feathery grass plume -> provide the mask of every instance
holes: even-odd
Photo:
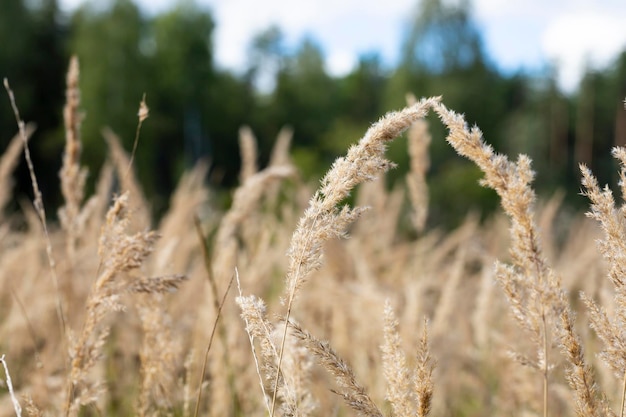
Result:
[[[298,291],[310,273],[320,267],[322,244],[328,239],[345,236],[345,228],[361,215],[363,208],[338,207],[356,185],[366,181],[371,181],[391,168],[394,165],[383,157],[388,143],[399,135],[417,120],[425,116],[429,108],[438,103],[438,98],[423,99],[415,105],[398,112],[389,113],[371,127],[357,145],[352,146],[345,157],[338,158],[322,180],[320,188],[311,199],[307,208],[294,233],[288,255],[290,259],[286,278],[285,301],[288,307],[288,315]]]
[[[85,185],[88,174],[88,170],[80,165],[82,146],[80,135],[80,128],[83,116],[79,109],[80,101],[79,78],[79,62],[77,57],[73,56],[70,61],[69,67],[66,79],[66,102],[63,111],[66,138],[62,164],[59,174],[61,189],[65,204],[58,211],[58,216],[61,226],[65,233],[65,250],[68,271],[61,285],[67,304],[67,309],[70,316],[75,314],[76,287],[80,284],[74,275],[75,265],[78,259],[77,252],[80,239],[90,235],[86,233],[87,224],[93,216],[93,212],[97,205],[97,197],[93,196],[83,204],[85,196]]]
[[[299,339],[291,337],[286,344],[281,371],[277,387],[269,386],[269,392],[277,391],[280,402],[281,414],[285,416],[311,416],[317,407],[317,403],[311,393],[308,386],[310,382],[313,359],[309,350]],[[269,405],[263,380],[267,379],[270,384],[274,383],[274,378],[279,356],[277,347],[280,342],[281,333],[280,329],[271,324],[266,317],[266,307],[263,301],[253,296],[246,297],[241,294],[236,300],[241,309],[241,315],[246,324],[246,329],[255,356],[255,360],[264,395],[265,404],[269,411]],[[255,339],[260,341],[261,351],[262,369],[259,366],[254,343]]]
[[[415,368],[415,386],[417,401],[417,415],[420,417],[426,417],[430,412],[434,387],[432,376],[436,363],[430,354],[428,330],[428,321],[424,317],[423,329],[417,354],[417,362]]]
[[[219,289],[217,284],[226,282],[240,262],[242,258],[240,257],[243,225],[260,205],[268,186],[293,175],[295,171],[292,166],[284,165],[280,166],[271,166],[247,178],[244,183],[235,190],[231,207],[221,220],[213,242],[213,254],[207,254],[205,259],[210,289],[215,311],[217,311]],[[220,321],[219,326],[219,338],[223,346],[223,363],[227,369],[229,383],[231,392],[236,395],[235,384],[232,362],[230,358],[229,328]]]
[[[176,291],[186,277],[181,275],[174,275],[165,277],[145,278],[137,280],[131,283],[129,291],[142,293],[135,297],[135,303],[142,323],[143,337],[141,348],[139,353],[141,382],[137,409],[138,415],[145,416],[156,415],[171,409],[173,403],[172,398],[175,386],[176,360],[182,348],[180,340],[176,340],[172,333],[172,318],[163,308],[165,301],[163,293]]]
[[[423,331],[417,354],[417,361],[415,367],[412,371],[407,368],[406,354],[401,350],[401,339],[398,332],[398,322],[390,303],[388,299],[385,304],[384,315],[384,343],[381,347],[383,355],[383,367],[385,378],[388,384],[386,398],[390,402],[394,416],[406,416],[415,415],[422,417],[429,415],[434,386],[432,380],[432,375],[435,364],[429,353],[427,323],[425,318],[423,325]]]
[[[321,341],[309,333],[293,322],[289,322],[288,326],[292,331],[294,336],[300,339],[308,348],[311,353],[316,356],[321,365],[335,378],[336,382],[341,389],[340,391],[332,391],[343,397],[345,403],[360,415],[372,417],[382,417],[382,413],[368,395],[366,389],[357,382],[355,374],[349,365],[337,355],[327,342]]]
[[[148,231],[140,232],[133,235],[126,234],[130,224],[128,212],[128,191],[117,198],[109,210],[99,240],[98,254],[100,259],[99,272],[86,303],[86,317],[80,334],[77,339],[72,340],[70,351],[71,368],[67,384],[66,415],[77,415],[81,405],[93,404],[105,391],[104,382],[91,380],[90,373],[102,356],[102,351],[108,335],[108,329],[103,321],[110,312],[125,310],[121,300],[122,294],[133,289],[134,279],[131,274],[135,273],[142,265],[147,256],[152,252],[154,243],[158,237],[156,233]]]
[[[31,417],[45,417],[45,415],[41,409],[35,404],[32,398],[28,397],[25,401],[25,406],[26,414]]]
[[[69,69],[67,75],[66,104],[63,110],[66,138],[62,167],[59,173],[61,184],[61,191],[66,204],[58,211],[59,219],[62,227],[66,233],[66,252],[70,262],[73,263],[76,256],[76,245],[83,228],[79,222],[79,216],[84,196],[84,189],[88,171],[80,166],[80,158],[82,146],[80,136],[80,127],[83,117],[80,113],[79,67],[78,58],[74,55],[70,61]]]
[[[246,331],[248,335],[252,350],[257,374],[259,378],[265,406],[271,415],[271,410],[269,400],[265,386],[265,377],[262,375],[268,375],[270,379],[278,370],[276,366],[278,355],[278,350],[272,339],[272,334],[274,331],[274,325],[268,320],[266,315],[267,307],[263,300],[255,296],[243,296],[240,285],[238,280],[239,291],[240,295],[235,299],[241,310],[241,315],[246,325]],[[258,340],[261,348],[259,356],[256,351],[255,340]],[[278,379],[279,386],[283,386],[282,379]],[[270,392],[274,391],[274,387],[270,387]],[[271,378],[269,382],[274,382]]]
[[[130,171],[132,167],[138,144],[139,138],[140,133],[143,122],[148,118],[149,114],[149,109],[146,103],[146,94],[144,93],[142,97],[137,115],[138,117],[138,122],[132,149],[128,165],[124,177],[126,177]]]
[[[408,151],[410,158],[410,170],[406,176],[407,192],[413,208],[411,219],[416,230],[419,233],[423,232],[427,222],[429,201],[428,188],[426,180],[426,174],[430,166],[430,161],[428,151],[429,146],[431,142],[431,137],[428,131],[428,125],[427,121],[423,119],[418,119],[408,130]],[[414,105],[417,101],[414,95],[410,94],[407,97],[407,104]]]
[[[592,370],[586,361],[580,338],[573,329],[574,321],[568,311],[564,309],[559,318],[561,322],[561,349],[570,362],[571,366],[566,376],[570,386],[574,388],[574,392],[576,405],[576,410],[579,416],[615,416],[615,415],[604,396],[598,400],[599,390],[593,376]],[[603,318],[600,312],[593,309],[592,301],[583,297],[583,300],[587,305],[590,311],[590,318],[592,323],[592,327],[597,330],[596,323]],[[622,351],[618,352],[613,351],[608,353],[623,355]],[[599,336],[603,331],[598,331]],[[622,410],[624,405],[622,400]],[[623,416],[623,411],[619,414]]]
[[[399,112],[388,114],[370,128],[358,144],[350,148],[346,157],[338,158],[322,181],[321,187],[310,200],[309,205],[292,238],[292,244],[289,251],[290,263],[286,281],[285,299],[289,305],[310,272],[318,268],[320,264],[322,243],[326,240],[344,235],[346,226],[359,216],[363,209],[359,208],[351,209],[345,206],[340,210],[339,205],[350,193],[353,188],[360,183],[374,180],[394,165],[383,157],[387,143],[399,135],[418,119],[425,116],[428,110],[439,99],[431,97]]]
[[[282,364],[282,371],[285,382],[284,386],[289,388],[281,390],[282,408],[283,415],[288,416],[300,416],[304,417],[314,415],[318,405],[310,390],[310,385],[314,360],[310,352],[297,337],[289,337],[286,343],[285,351]],[[274,329],[273,337],[276,345],[280,343],[281,333],[279,328]],[[274,374],[268,374],[271,378]],[[277,361],[278,357],[273,358]]]
[[[613,318],[609,318],[607,311],[599,306],[588,296],[582,293],[582,298],[589,311],[591,326],[603,343],[603,348],[599,356],[623,382],[622,389],[622,400],[620,410],[620,416],[624,416],[624,407],[626,399],[626,338],[623,329],[626,324],[626,284],[625,280],[626,268],[626,223],[623,218],[626,211],[626,202],[616,208],[616,203],[612,192],[607,185],[602,191],[597,180],[585,165],[581,165],[583,193],[591,202],[590,211],[586,213],[588,217],[595,219],[601,226],[604,233],[604,238],[598,241],[599,251],[609,264],[608,277],[614,288],[614,299],[615,309]],[[613,155],[620,163],[619,184],[623,199],[626,199],[626,148],[617,147],[612,150]]]
[[[486,175],[481,184],[495,190],[500,197],[502,206],[511,221],[511,254],[513,265],[496,264],[496,276],[504,290],[516,320],[522,328],[527,330],[537,349],[536,359],[525,358],[521,360],[538,369],[543,376],[543,415],[547,417],[548,397],[548,377],[551,366],[548,356],[552,342],[550,332],[554,328],[565,355],[571,366],[568,370],[568,379],[577,399],[576,404],[577,412],[583,415],[600,415],[605,408],[605,401],[598,398],[596,387],[590,368],[586,365],[582,346],[573,326],[573,316],[559,278],[546,263],[540,247],[537,229],[533,218],[535,195],[530,185],[534,176],[530,166],[530,158],[521,154],[516,163],[510,162],[504,155],[496,154],[492,148],[483,141],[482,134],[476,126],[469,130],[463,117],[449,110],[442,104],[437,104],[435,110],[449,130],[447,140],[458,153],[473,161]]]
[[[251,176],[258,172],[258,168],[257,159],[258,157],[257,140],[249,126],[242,126],[239,130],[239,143],[241,160],[240,179],[241,183],[245,182]]]
[[[7,203],[10,201],[11,196],[11,192],[13,185],[12,174],[19,161],[20,156],[25,142],[22,138],[19,132],[11,141],[0,158],[0,221],[4,217],[3,213]],[[34,125],[28,123],[25,127],[26,140],[28,140],[34,131]]]
[[[408,128],[417,120],[424,117],[430,108],[439,102],[439,98],[422,99],[416,104],[401,111],[389,113],[369,128],[365,135],[358,144],[351,147],[345,157],[338,158],[322,180],[321,185],[312,198],[293,235],[288,254],[289,260],[283,301],[287,308],[283,338],[281,344],[278,368],[280,369],[292,306],[299,290],[311,272],[320,268],[323,244],[330,239],[345,236],[347,226],[359,218],[365,209],[363,208],[338,207],[356,185],[366,181],[371,181],[391,168],[393,164],[384,158],[387,144]]]

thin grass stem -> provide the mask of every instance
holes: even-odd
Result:
[[[13,91],[10,86],[7,78],[3,78],[4,86],[8,94],[21,137],[24,142],[24,152],[33,189],[34,199],[33,203],[42,226],[46,241],[46,251],[51,273],[53,283],[56,294],[56,309],[59,322],[64,339],[67,337],[67,325],[64,311],[60,286],[56,270],[56,262],[52,252],[52,245],[47,225],[45,209],[42,194],[39,187],[34,168],[28,144],[28,137],[24,121],[22,120],[18,109]]]
[[[211,348],[218,325],[218,324],[225,301],[235,278],[235,274],[233,274],[230,280],[227,288],[223,295],[220,303],[218,307],[217,314],[214,322],[209,341],[207,348],[205,352],[201,373],[199,381],[198,393],[196,405],[194,413],[194,417],[198,417],[199,413],[199,409],[201,401],[202,389],[202,385],[205,376],[209,353]]]
[[[132,167],[138,144],[141,128],[144,120],[147,119],[149,112],[145,99],[146,99],[146,95],[144,92],[140,105],[138,113],[138,122],[132,150],[129,161],[128,166],[124,175],[124,179],[126,179]]]
[[[18,417],[21,417],[21,413],[22,409],[15,395],[10,374],[8,368],[5,358],[4,354],[0,357],[0,361],[2,363],[6,377],[6,383],[8,388],[15,412]]]

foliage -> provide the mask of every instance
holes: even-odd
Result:
[[[135,121],[132,115],[145,92],[152,116],[143,131],[142,147],[136,166],[157,219],[166,209],[168,196],[179,175],[200,159],[210,160],[213,184],[227,191],[236,185],[240,162],[237,149],[236,131],[244,124],[251,126],[259,140],[259,164],[267,165],[274,136],[287,124],[294,129],[293,145],[307,175],[320,178],[353,134],[369,125],[380,113],[403,106],[406,92],[444,97],[448,104],[479,125],[496,146],[508,152],[523,152],[532,156],[539,170],[538,192],[575,185],[578,177],[575,161],[585,161],[603,181],[615,180],[614,163],[607,156],[610,145],[623,143],[626,119],[619,111],[626,89],[624,82],[625,53],[609,68],[588,73],[576,94],[566,96],[557,90],[553,73],[538,75],[502,73],[484,48],[480,28],[474,19],[470,2],[420,1],[408,21],[397,65],[385,65],[376,51],[364,53],[350,73],[335,78],[327,73],[323,48],[310,36],[288,46],[280,27],[270,26],[251,40],[247,67],[238,73],[217,67],[214,57],[214,31],[217,23],[210,12],[191,1],[177,1],[171,8],[156,15],[147,15],[131,0],[89,1],[66,17],[60,14],[56,0],[5,0],[0,18],[0,69],[16,89],[24,116],[39,126],[33,137],[33,157],[41,173],[45,200],[56,203],[54,176],[61,162],[54,156],[61,147],[60,111],[63,98],[62,75],[70,54],[78,54],[82,69],[83,137],[86,145],[83,158],[96,173],[105,159],[106,148],[100,131],[109,126],[128,148],[134,139]],[[455,189],[450,169],[459,161],[441,140],[434,140],[428,177],[445,188]],[[5,145],[15,129],[6,104],[0,106],[0,130],[5,132],[0,142]],[[399,169],[390,176],[392,183],[402,179],[408,169],[408,161],[394,144],[391,153],[398,157]],[[29,194],[25,169],[19,166],[18,184],[22,194]],[[476,196],[481,211],[489,211],[494,205],[487,196]],[[443,127],[435,123],[430,131],[435,139],[444,137]],[[431,204],[441,208],[448,203],[433,194]],[[443,222],[449,227],[461,220],[453,215]],[[97,178],[91,174],[87,188],[92,189]],[[581,199],[568,198],[568,203],[581,203]]]

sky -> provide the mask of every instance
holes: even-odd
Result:
[[[274,23],[282,29],[288,46],[294,46],[305,36],[313,37],[325,52],[327,69],[332,75],[341,75],[349,72],[357,62],[360,54],[376,51],[388,65],[393,66],[397,59],[404,32],[419,0],[196,0],[197,4],[210,10],[217,23],[215,34],[215,59],[219,66],[241,72],[247,64],[246,54],[251,38]],[[473,0],[473,17],[479,26],[488,55],[502,71],[510,73],[519,70],[538,72],[552,66],[556,67],[559,86],[567,93],[574,90],[586,68],[603,68],[610,64],[619,53],[626,49],[626,6],[623,0]],[[146,13],[153,14],[168,10],[176,3],[172,0],[135,0]],[[61,8],[68,13],[86,0],[60,0]]]

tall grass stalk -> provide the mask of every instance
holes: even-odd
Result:
[[[146,94],[144,93],[141,101],[139,106],[138,115],[138,123],[136,129],[135,137],[133,143],[133,147],[131,153],[130,158],[126,172],[123,177],[125,178],[131,170],[134,159],[136,152],[139,140],[140,132],[144,121],[148,118],[149,114],[149,109],[146,103]]]
[[[141,126],[149,112],[143,96],[132,152],[127,153],[112,130],[104,130],[110,153],[92,196],[85,195],[86,170],[81,164],[79,66],[74,57],[68,69],[64,120],[66,140],[59,176],[63,205],[57,212],[60,225],[48,224],[28,145],[32,128],[21,120],[12,90],[4,80],[19,131],[0,160],[0,210],[10,201],[11,175],[23,150],[33,187],[34,210],[25,205],[19,214],[0,215],[0,333],[8,390],[0,399],[0,415],[193,415],[310,416],[352,413],[365,416],[502,415],[625,416],[626,392],[626,203],[617,204],[609,188],[601,188],[590,170],[582,166],[583,191],[591,203],[588,215],[600,225],[599,259],[592,257],[592,221],[560,232],[556,203],[550,203],[537,215],[530,158],[522,156],[513,161],[495,152],[478,131],[435,98],[416,101],[404,110],[387,115],[369,129],[363,138],[332,166],[315,194],[300,179],[287,153],[293,131],[282,129],[267,168],[259,171],[255,139],[250,130],[241,129],[242,184],[233,194],[231,209],[223,213],[213,207],[205,181],[209,165],[200,165],[181,180],[166,215],[153,231],[149,204],[133,171]],[[470,216],[458,230],[448,233],[426,228],[428,195],[425,178],[430,137],[423,117],[433,109],[449,130],[448,141],[459,154],[470,159],[485,173],[482,183],[498,193],[505,215],[483,223]],[[404,186],[387,191],[383,174],[394,165],[383,157],[387,143],[407,128],[411,169]],[[576,322],[570,289],[583,289],[581,308],[590,323]],[[620,190],[626,199],[626,149],[615,148],[612,155],[620,161]],[[235,278],[239,289],[237,303],[246,328],[247,343],[228,293]],[[501,355],[512,342],[517,349],[513,358],[532,369],[526,374]],[[598,346],[607,368],[587,358],[584,350]],[[354,209],[344,204],[355,186],[376,179],[360,189]],[[275,277],[286,277],[280,304],[273,285]],[[268,302],[243,292],[249,286],[264,293]],[[523,339],[504,313],[507,309],[527,337]],[[164,296],[189,278],[188,282],[171,301]],[[296,183],[284,193],[277,187],[287,177]],[[376,214],[352,225],[366,209],[369,205]],[[611,410],[605,392],[613,393],[619,414]],[[119,180],[121,195],[112,199],[115,176]],[[412,221],[417,234],[397,230]],[[52,273],[52,280],[42,285],[41,273]],[[403,340],[414,345],[412,355],[405,352]],[[260,384],[263,401],[251,393]],[[59,344],[66,344],[68,355],[59,355]],[[593,371],[601,373],[602,388],[596,383]],[[499,282],[504,298],[494,290],[493,281]],[[309,204],[298,223],[298,216],[310,196]],[[572,398],[562,394],[567,381]],[[10,359],[13,380],[9,377],[6,357]],[[596,335],[579,328],[590,326]],[[268,312],[282,311],[276,319]],[[349,230],[352,240],[342,240]]]
[[[607,408],[605,401],[599,398],[591,371],[585,360],[582,346],[573,326],[573,315],[559,277],[548,265],[543,255],[539,241],[539,234],[533,217],[534,211],[535,193],[530,185],[534,176],[529,158],[521,154],[515,164],[502,155],[495,153],[492,147],[484,143],[481,131],[476,127],[469,129],[463,117],[449,110],[442,104],[437,104],[435,110],[449,130],[447,140],[458,153],[473,161],[485,174],[482,184],[495,190],[499,196],[505,212],[511,221],[511,247],[509,252],[513,262],[513,266],[496,263],[496,275],[505,292],[518,324],[529,333],[533,342],[538,349],[536,359],[520,357],[522,361],[540,370],[543,381],[543,393],[542,412],[544,417],[548,415],[549,374],[551,368],[549,353],[552,341],[550,332],[553,327],[558,341],[571,367],[568,371],[568,380],[576,396],[576,409],[582,415],[602,415]]]
[[[28,144],[28,139],[29,135],[27,131],[25,122],[22,120],[16,103],[14,94],[8,81],[5,77],[3,81],[6,90],[9,96],[10,102],[18,127],[20,136],[23,142],[24,153],[27,164],[34,196],[33,204],[45,236],[46,244],[46,252],[53,284],[56,294],[56,311],[62,336],[67,337],[67,326],[61,290],[57,273],[55,260],[52,249],[52,245],[48,228],[42,194],[39,187],[32,160]]]
[[[620,416],[624,415],[624,408],[626,401],[626,338],[623,329],[626,324],[626,281],[624,277],[626,270],[626,225],[623,220],[626,212],[626,202],[617,208],[612,191],[608,186],[601,190],[597,180],[589,168],[581,164],[583,194],[592,202],[587,216],[596,220],[600,225],[604,234],[604,238],[598,241],[599,251],[609,264],[608,277],[614,289],[614,302],[615,308],[614,317],[610,318],[606,310],[598,305],[587,294],[582,294],[582,298],[588,309],[592,327],[603,343],[603,348],[599,356],[617,376],[621,376],[622,386]],[[619,182],[623,200],[626,199],[626,148],[616,146],[612,151],[613,157],[617,159],[620,165]]]
[[[387,144],[407,129],[417,120],[424,117],[430,108],[438,102],[439,98],[429,98],[420,101],[414,105],[401,111],[389,113],[372,126],[358,144],[350,148],[346,156],[336,160],[321,182],[321,187],[310,200],[309,205],[294,232],[289,250],[289,263],[286,279],[286,284],[283,301],[287,307],[278,363],[278,369],[275,376],[275,386],[278,381],[293,304],[299,290],[311,273],[320,267],[323,243],[332,238],[345,236],[346,227],[360,217],[364,210],[363,208],[338,207],[355,186],[365,181],[371,181],[391,168],[394,164],[384,158]],[[273,395],[270,417],[274,416],[277,392],[275,388]]]
[[[210,336],[205,353],[203,357],[203,362],[200,375],[198,387],[198,393],[196,402],[196,406],[194,412],[194,417],[198,417],[200,409],[201,400],[202,396],[202,387],[206,371],[209,355],[212,345],[215,333],[221,316],[222,310],[228,294],[232,286],[235,276],[236,272],[231,278],[228,285],[218,306],[215,319],[213,325]]]

